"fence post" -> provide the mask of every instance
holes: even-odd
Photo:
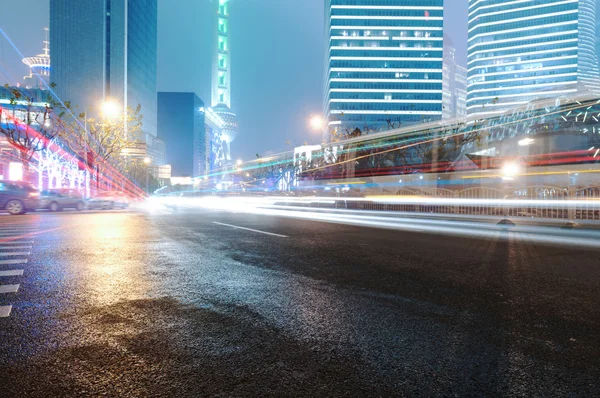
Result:
[[[503,209],[503,219],[498,222],[497,225],[502,226],[506,228],[510,228],[516,225],[515,224],[515,223],[510,220],[509,221],[508,214],[508,202],[506,202],[509,197],[508,193],[509,191],[509,187],[503,186],[504,200],[505,202],[502,207]]]
[[[571,229],[578,226],[579,224],[575,222],[576,216],[575,200],[576,194],[576,187],[573,185],[569,185],[568,189],[567,204],[568,221],[560,228]]]

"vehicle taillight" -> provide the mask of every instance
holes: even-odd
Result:
[[[30,192],[29,195],[31,197],[39,197],[40,195],[40,193],[36,191],[34,192]]]

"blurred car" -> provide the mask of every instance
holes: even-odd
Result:
[[[40,193],[35,187],[30,184],[25,182],[0,180],[0,209],[6,211],[12,215],[17,215],[36,210],[40,204]]]
[[[104,209],[104,210],[117,208],[126,209],[129,205],[129,200],[126,194],[122,192],[114,191],[108,191],[104,192],[100,192],[87,201],[87,209]]]
[[[42,191],[40,201],[40,209],[46,209],[54,212],[62,210],[66,208],[72,208],[81,211],[85,209],[86,205],[82,194],[74,189],[54,189],[52,190]]]

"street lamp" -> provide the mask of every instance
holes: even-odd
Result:
[[[144,164],[147,166],[146,181],[146,191],[149,195],[149,173],[151,161],[151,158],[147,157],[146,156],[143,160]]]
[[[312,115],[309,121],[310,126],[313,131],[318,132],[322,131],[325,125],[325,122],[322,116],[318,115]]]
[[[116,118],[119,114],[119,107],[117,103],[109,100],[110,101],[105,101],[102,105],[102,112],[104,117],[108,119]]]

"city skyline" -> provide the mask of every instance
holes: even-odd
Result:
[[[290,145],[320,142],[322,135],[311,133],[308,122],[311,115],[320,114],[322,110],[324,35],[324,0],[287,1],[267,0],[233,1],[231,6],[233,11],[231,18],[233,27],[230,39],[234,52],[232,59],[232,79],[235,83],[232,103],[244,132],[236,139],[233,151],[233,158],[252,159],[255,155],[292,149]],[[158,0],[158,68],[157,91],[195,92],[204,100],[211,99],[212,61],[206,54],[212,47],[213,33],[209,18],[213,5],[210,1],[181,0],[166,2]],[[25,0],[18,4],[7,4],[4,15],[17,14],[22,7],[28,7],[28,18],[24,21],[12,21],[0,18],[0,25],[26,57],[39,53],[43,38],[43,27],[48,25],[48,4],[41,0]],[[455,0],[447,8],[447,30],[457,46],[457,58],[466,62],[466,0]],[[4,38],[0,38],[0,65],[14,78],[19,78],[28,71],[14,50]],[[0,79],[9,80],[4,71],[0,69]],[[276,35],[276,31],[285,31],[287,35]]]

